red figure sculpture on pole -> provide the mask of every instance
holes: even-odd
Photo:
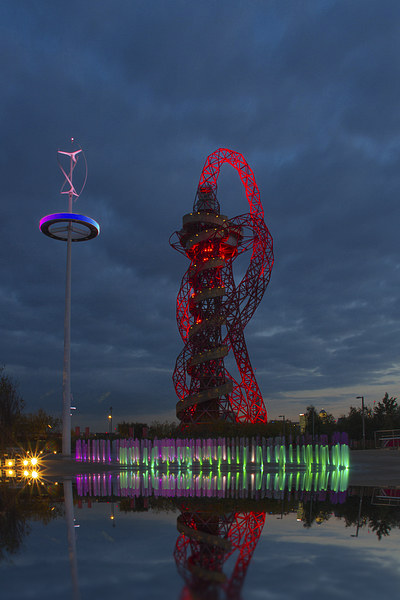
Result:
[[[177,415],[182,424],[197,423],[207,423],[224,420],[231,422],[267,422],[267,412],[249,358],[244,337],[244,329],[261,300],[269,281],[273,264],[273,241],[265,222],[260,196],[253,172],[241,154],[221,147],[207,158],[200,178],[192,213],[183,216],[183,228],[172,235],[171,246],[189,258],[190,264],[182,280],[177,300],[177,319],[179,331],[185,345],[177,359],[173,377],[175,389],[178,396]],[[217,181],[221,167],[225,162],[236,169],[244,186],[250,212],[230,219],[221,213],[217,195]],[[238,255],[252,249],[250,261],[246,272],[239,284],[234,283],[233,262]],[[224,359],[231,350],[239,372],[238,382],[225,368]]]

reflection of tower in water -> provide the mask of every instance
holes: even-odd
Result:
[[[222,598],[233,600],[240,598],[240,594],[249,564],[263,528],[265,520],[265,512],[232,512],[220,513],[212,509],[203,508],[197,509],[191,506],[181,506],[181,513],[177,521],[177,527],[180,534],[176,543],[174,555],[178,570],[186,584],[180,600],[199,599],[215,600]],[[233,570],[229,577],[224,571],[224,565],[231,557],[236,558]]]

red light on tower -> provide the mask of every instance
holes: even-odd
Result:
[[[234,422],[267,422],[266,409],[251,366],[244,338],[244,329],[262,298],[269,281],[273,264],[273,247],[272,238],[266,226],[259,191],[252,171],[241,154],[227,149],[219,149],[207,158],[200,179],[192,213],[183,216],[183,227],[173,235],[172,246],[190,259],[190,264],[182,280],[177,300],[177,320],[180,333],[185,346],[177,359],[173,378],[176,392],[179,398],[177,405],[177,415],[182,423],[202,423],[223,420]],[[250,212],[231,219],[221,213],[216,194],[220,168],[226,162],[236,169],[245,188]],[[238,285],[234,281],[232,264],[237,256],[248,250],[253,250],[246,273]],[[237,382],[225,368],[224,359],[230,351],[234,355],[241,380]]]

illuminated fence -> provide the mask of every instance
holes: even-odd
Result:
[[[112,452],[110,440],[100,440],[96,439],[92,440],[82,440],[78,439],[76,442],[75,454],[76,460],[83,462],[87,462],[112,463]]]
[[[266,473],[267,472],[250,473],[246,472],[197,474],[190,471],[178,473],[157,473],[149,470],[142,472],[127,470],[121,471],[116,477],[109,473],[80,475],[76,479],[78,497],[100,497],[177,497],[244,499],[283,498],[285,491],[296,494],[318,493],[319,500],[328,499],[335,503],[344,501],[348,484],[348,469],[328,471],[325,469],[317,472],[307,471]]]
[[[349,447],[338,435],[331,447],[326,443],[313,444],[309,443],[283,444],[281,438],[263,438],[259,440],[250,438],[182,439],[169,439],[153,440],[123,439],[115,441],[116,460],[120,466],[144,469],[167,469],[220,470],[251,469],[262,470],[266,468],[306,468],[315,470],[345,468],[349,467]],[[111,463],[111,447],[109,441],[97,440],[88,441],[78,440],[76,447],[76,460],[84,462],[94,462]]]

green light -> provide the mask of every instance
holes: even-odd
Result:
[[[346,491],[348,487],[349,475],[349,468],[340,471],[340,484],[339,484],[341,493]]]
[[[350,457],[349,448],[347,445],[343,444],[341,446],[341,465],[346,468],[348,468],[350,463]]]
[[[285,469],[286,461],[286,447],[283,445],[281,445],[279,453],[279,467]]]

